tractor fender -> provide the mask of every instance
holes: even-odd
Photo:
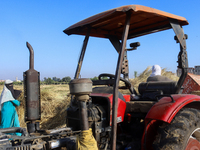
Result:
[[[173,102],[171,97],[164,97],[158,102],[154,105],[152,107],[149,111],[145,118],[145,130],[143,134],[141,144],[142,150],[146,150],[148,146],[148,148],[149,150],[153,150],[152,144],[155,139],[157,131],[157,128],[164,122],[170,123],[174,117],[179,111],[181,108],[186,107],[200,109],[200,96],[188,94],[178,94],[176,95],[170,95],[173,97],[174,101],[175,102]]]
[[[163,121],[169,123],[171,122],[174,117],[179,111],[182,108],[186,106],[193,108],[195,108],[200,109],[200,96],[189,94],[177,94],[175,95],[170,95],[173,97],[174,101],[175,102],[173,102],[171,97],[164,97],[158,102],[154,105],[152,107],[148,113],[145,118],[145,123],[146,123],[150,120],[158,120]],[[191,103],[195,103],[194,105],[190,105]]]

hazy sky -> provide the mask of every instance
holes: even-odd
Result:
[[[23,79],[23,72],[29,69],[29,52],[26,46],[26,41],[28,41],[33,47],[35,55],[35,70],[39,71],[41,75],[41,80],[45,77],[55,77],[62,78],[66,76],[74,77],[78,59],[82,45],[83,36],[73,35],[69,36],[63,33],[63,30],[71,25],[88,17],[94,15],[103,11],[124,5],[137,4],[151,7],[171,13],[185,17],[188,21],[189,25],[183,27],[186,34],[188,34],[187,47],[189,63],[190,68],[200,64],[199,55],[200,57],[200,30],[199,26],[200,20],[200,10],[199,12],[200,0],[194,0],[190,1],[186,0],[103,0],[99,1],[91,0],[47,0],[34,0],[30,1],[20,0],[0,0],[0,58],[0,79],[10,79],[14,80],[17,76],[19,79]],[[148,66],[159,64],[162,68],[166,68],[171,71],[175,72],[177,65],[177,57],[179,50],[179,46],[174,40],[174,35],[173,30],[170,30],[130,40],[129,42],[140,42],[141,46],[135,51],[128,52],[128,56],[130,68],[130,78],[133,78],[134,71],[141,73]],[[101,73],[115,73],[117,58],[117,54],[108,39],[94,38],[90,38],[84,60],[83,67],[81,71],[81,77],[92,77],[97,76]]]

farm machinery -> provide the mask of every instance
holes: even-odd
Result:
[[[200,150],[200,97],[196,95],[185,94],[181,94],[182,89],[182,85],[187,74],[188,62],[186,47],[186,42],[187,36],[184,32],[182,26],[189,24],[185,18],[168,13],[155,9],[139,5],[128,5],[106,11],[90,17],[75,24],[64,30],[64,33],[69,35],[76,34],[85,36],[74,78],[69,85],[72,97],[70,105],[67,111],[66,120],[67,124],[65,128],[55,129],[50,130],[40,129],[38,120],[40,120],[40,106],[39,73],[33,69],[33,54],[31,54],[30,60],[30,69],[24,73],[24,78],[26,106],[25,119],[27,123],[27,130],[24,128],[18,128],[0,129],[0,146],[2,150],[13,149],[23,150],[36,149],[34,150],[67,148],[67,150],[76,149],[84,149],[77,146],[77,141],[82,140],[79,136],[86,131],[91,131],[90,137],[93,141],[89,143],[101,150]],[[127,54],[128,51],[136,50],[140,44],[139,42],[131,43],[129,48],[126,47],[127,40],[157,32],[172,29],[175,34],[174,38],[176,42],[180,44],[180,50],[178,56],[178,68],[181,68],[182,74],[177,82],[146,82],[140,83],[137,93],[129,79],[129,72]],[[90,37],[95,37],[108,39],[111,43],[118,54],[118,59],[115,74],[104,73],[99,75],[97,80],[93,81],[85,78],[79,78],[82,65],[89,38]],[[21,132],[22,136],[9,135],[6,133]],[[122,94],[120,90],[128,90],[130,94]],[[33,53],[32,47],[27,43],[30,52]],[[119,81],[124,82],[123,86],[119,85]],[[89,149],[86,145],[85,149]]]

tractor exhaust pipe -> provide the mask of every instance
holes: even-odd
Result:
[[[34,69],[34,52],[32,46],[27,42],[26,41],[26,45],[30,52],[30,58],[29,69]]]
[[[41,114],[40,91],[40,73],[35,70],[34,69],[34,52],[32,47],[27,41],[26,43],[28,50],[29,48],[30,54],[30,63],[29,70],[28,70],[23,74],[24,80],[24,88],[25,106],[25,121],[27,125],[28,132],[30,133],[35,132],[38,130],[39,130],[39,122],[35,122],[38,120],[41,120]]]

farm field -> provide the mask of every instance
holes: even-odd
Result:
[[[69,90],[69,86],[67,85],[62,85],[64,84],[60,85],[42,85],[40,86],[41,100],[41,120],[40,122],[41,128],[50,129],[57,127],[61,127],[65,125],[66,123],[66,118],[65,120],[67,106],[69,105],[70,99]],[[17,107],[17,110],[19,117],[21,127],[26,127],[26,123],[24,121],[24,107],[25,107],[23,87],[22,85],[14,85],[14,89],[22,90],[22,93],[18,99],[21,103],[19,107]],[[3,85],[0,85],[0,91],[4,90],[3,89]]]
[[[59,85],[40,85],[41,103],[41,118],[40,125],[41,129],[50,129],[67,126],[66,125],[66,110],[69,105],[71,96],[70,97],[69,90],[69,85],[65,84],[61,84]],[[26,127],[26,123],[24,121],[24,112],[25,102],[24,98],[23,85],[14,85],[14,89],[22,90],[22,93],[18,99],[21,103],[21,104],[17,109],[17,110],[19,117],[21,127]],[[151,68],[149,67],[141,73],[138,77],[130,79],[131,82],[136,90],[137,91],[139,83],[144,82],[146,82],[147,77],[151,74]],[[175,81],[177,81],[178,77],[174,74],[170,72],[166,72],[164,68],[162,71],[162,76],[166,76]],[[124,92],[124,94],[128,92],[128,90],[122,90],[122,95]],[[3,89],[3,85],[0,85],[0,93]]]

